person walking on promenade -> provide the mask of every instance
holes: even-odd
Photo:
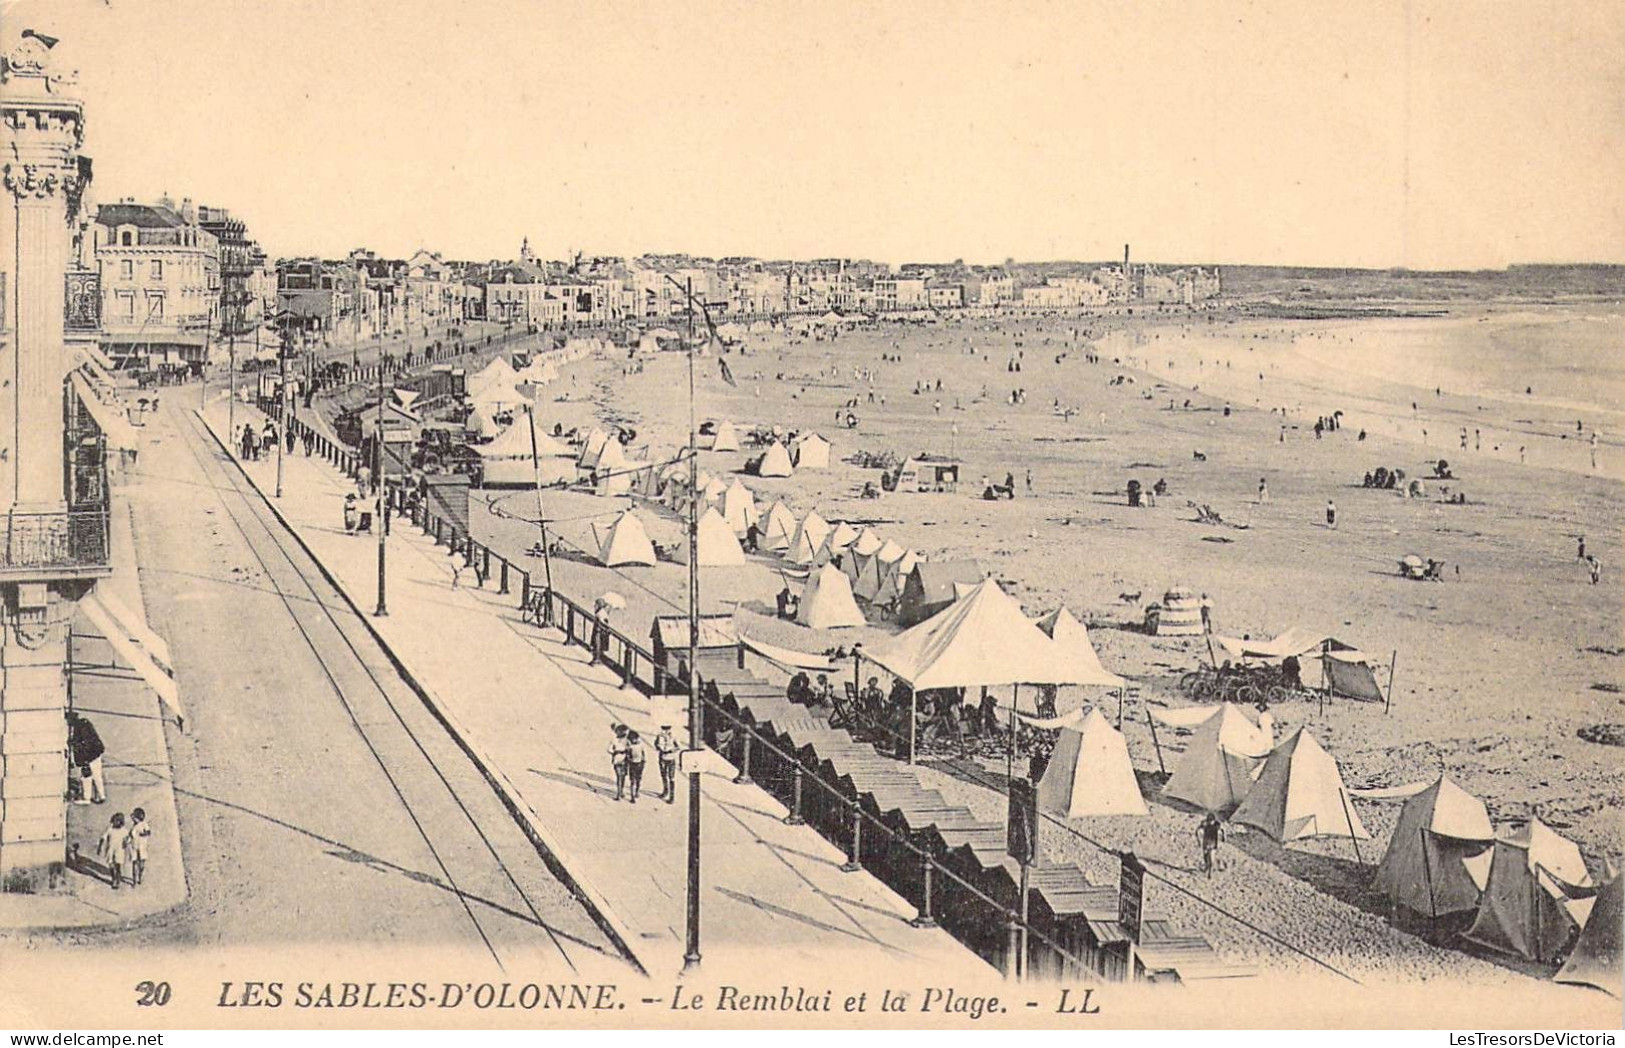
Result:
[[[1208,812],[1198,827],[1198,833],[1202,852],[1203,870],[1206,877],[1210,879],[1216,866],[1216,854],[1221,838],[1221,827],[1218,819],[1212,812]]]
[[[629,731],[626,739],[627,753],[627,774],[629,781],[629,794],[630,802],[635,805],[640,794],[642,778],[647,758],[647,749],[637,731]]]
[[[71,760],[81,777],[82,791],[78,804],[105,803],[107,799],[102,762],[105,746],[92,722],[88,719],[76,713],[68,713],[68,740]]]
[[[620,801],[624,797],[627,776],[628,738],[628,730],[625,725],[617,724],[614,728],[614,736],[608,747],[608,751],[612,764],[616,787],[615,801]]]
[[[311,457],[313,452],[314,440],[314,431],[306,427],[302,434],[302,441],[303,453],[305,457]]]
[[[1325,513],[1327,528],[1335,529],[1337,525],[1337,509],[1334,502],[1329,499],[1327,503]]]
[[[284,435],[285,453],[290,455],[294,452],[296,435],[294,431],[290,425]]]
[[[130,814],[130,826],[124,842],[126,865],[130,872],[130,882],[132,886],[138,886],[143,882],[152,830],[150,823],[146,819],[146,813],[142,807],[135,807]]]
[[[679,749],[670,725],[661,725],[661,729],[654,741],[662,787],[662,797],[669,805],[675,802],[675,791],[677,756]]]
[[[240,442],[241,446],[241,457],[245,460],[253,460],[258,458],[258,439],[251,425],[245,424]]]
[[[123,879],[122,866],[126,834],[125,817],[122,813],[115,813],[111,817],[108,827],[98,842],[96,850],[97,858],[105,861],[109,870],[109,882],[115,890],[120,887]]]

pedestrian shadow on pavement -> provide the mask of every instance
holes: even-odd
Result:
[[[603,777],[580,772],[574,772],[567,774],[546,771],[533,767],[526,770],[536,776],[600,796],[614,797],[613,780]]]

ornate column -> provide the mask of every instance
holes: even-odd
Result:
[[[67,362],[64,342],[65,276],[71,248],[71,224],[83,188],[78,151],[83,139],[83,106],[69,93],[74,77],[51,68],[49,39],[27,33],[0,66],[0,124],[4,132],[3,180],[12,200],[15,235],[11,262],[14,336],[6,352],[12,359],[0,361],[0,378],[10,378],[11,432],[0,432],[0,448],[6,448],[13,466],[12,491],[0,492],[0,507],[8,504],[18,512],[59,512],[65,509],[63,474],[63,384]]]
[[[0,268],[6,278],[5,331],[0,332],[0,520],[6,529],[0,593],[0,876],[28,878],[42,892],[54,879],[44,872],[63,860],[65,839],[67,638],[76,599],[92,582],[63,569],[72,563],[65,485],[64,384],[69,359],[64,340],[65,282],[84,177],[81,169],[82,103],[70,93],[73,77],[51,66],[52,39],[27,31],[0,63],[0,176],[4,183]]]

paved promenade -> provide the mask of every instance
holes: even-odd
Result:
[[[469,571],[454,588],[451,557],[409,524],[396,523],[388,548],[388,617],[367,620],[578,888],[580,894],[652,976],[665,979],[680,971],[684,946],[686,780],[673,806],[658,801],[659,777],[651,754],[640,803],[617,802],[606,749],[616,721],[651,733],[671,716],[602,667],[589,665],[584,649],[563,644],[562,635],[520,623],[516,597],[475,588]],[[940,929],[917,929],[908,924],[914,909],[866,872],[841,872],[844,855],[807,826],[784,826],[785,809],[762,790],[731,782],[733,770],[718,758],[703,781],[703,974],[709,979],[741,974],[771,981],[779,970],[840,972],[905,963],[916,977],[990,970]],[[319,459],[296,453],[285,460],[284,496],[273,505],[353,603],[368,613],[376,603],[377,545],[374,536],[344,533],[341,501],[353,484]],[[242,464],[262,493],[274,491],[275,459]],[[212,404],[204,417],[217,436],[225,435],[225,404]],[[238,404],[238,425],[258,414]]]

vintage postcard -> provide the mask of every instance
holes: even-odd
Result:
[[[1625,706],[1625,10],[1608,3],[792,3],[580,4],[538,0],[0,0],[0,503],[0,1026],[16,1037],[81,1030],[1408,1028],[1591,1031],[1620,1027]]]

